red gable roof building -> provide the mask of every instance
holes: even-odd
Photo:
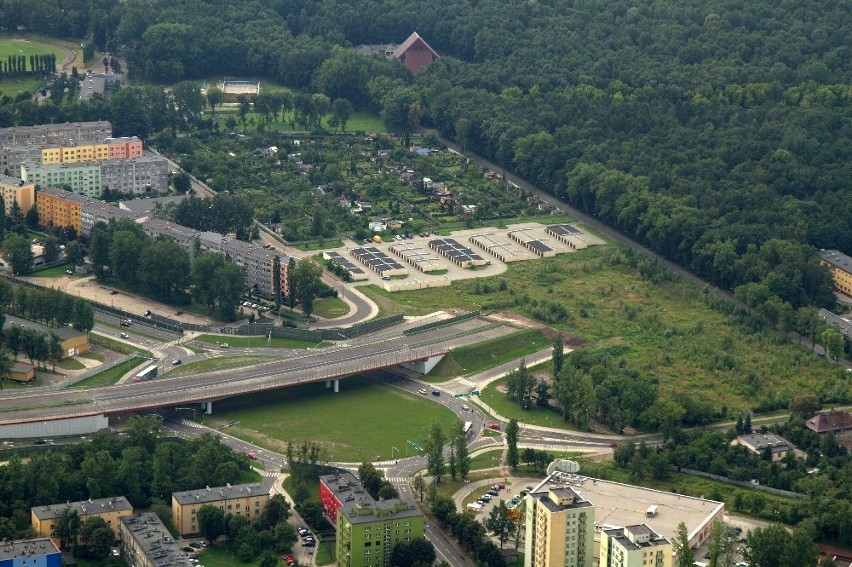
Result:
[[[415,31],[394,51],[391,57],[401,61],[412,74],[416,75],[421,69],[439,58],[439,55]]]
[[[826,413],[819,413],[806,422],[806,426],[811,430],[819,434],[834,432],[838,439],[848,438],[852,438],[852,414],[845,411],[840,411],[832,410]]]

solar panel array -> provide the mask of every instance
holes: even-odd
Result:
[[[393,271],[400,271],[405,272],[405,268],[400,264],[383,252],[374,247],[364,247],[352,249],[351,254],[360,261],[373,270],[380,274]]]
[[[486,260],[474,252],[469,248],[461,244],[453,239],[448,238],[444,239],[434,239],[429,242],[429,246],[440,253],[447,258],[460,266],[481,265],[485,264]]]

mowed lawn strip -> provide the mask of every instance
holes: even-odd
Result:
[[[121,377],[143,362],[142,359],[137,358],[125,362],[113,368],[87,378],[69,387],[70,388],[89,388],[106,386],[115,384]]]
[[[350,310],[348,303],[337,297],[320,298],[315,302],[314,307],[313,314],[327,319],[331,319],[344,316],[348,314]]]
[[[301,349],[324,347],[329,346],[330,343],[318,343],[314,341],[309,341],[276,337],[272,337],[270,341],[266,336],[237,336],[211,335],[205,334],[196,337],[195,341],[200,343],[217,344],[227,343],[230,347],[265,347],[278,348]]]
[[[849,387],[842,372],[797,344],[788,342],[768,327],[749,332],[706,303],[700,289],[680,279],[655,284],[642,277],[629,263],[626,248],[615,244],[607,244],[555,257],[512,263],[500,277],[507,281],[507,289],[499,291],[496,278],[480,280],[479,294],[474,280],[459,280],[448,287],[389,293],[371,286],[359,288],[380,305],[382,316],[395,314],[420,315],[440,309],[458,309],[492,311],[510,310],[534,319],[551,318],[549,325],[586,341],[582,349],[622,344],[630,348],[622,358],[631,368],[655,379],[663,396],[681,393],[704,399],[719,407],[727,406],[729,413],[752,408],[764,397],[793,398],[800,391],[814,391],[817,395]],[[481,293],[481,285],[490,281],[493,292]],[[565,317],[559,316],[558,308],[564,309]]]
[[[461,375],[471,375],[504,363],[533,353],[548,347],[550,343],[538,329],[527,329],[512,334],[471,345],[451,350],[428,375],[427,379],[446,379]]]
[[[271,361],[273,357],[245,355],[247,356],[225,356],[190,362],[176,367],[164,374],[166,377],[171,378],[188,375],[237,368],[252,365],[261,362]]]
[[[215,412],[212,416],[204,416],[202,422],[213,427],[233,420],[239,423],[228,429],[229,434],[246,439],[269,449],[284,453],[288,442],[317,441],[326,450],[328,460],[352,462],[375,459],[378,454],[383,459],[415,454],[407,441],[421,445],[430,424],[437,419],[446,433],[457,419],[450,410],[433,401],[364,377],[357,376],[340,380],[340,393],[335,393],[320,382],[224,400],[216,403]]]

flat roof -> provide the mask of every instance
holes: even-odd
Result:
[[[423,516],[417,506],[411,506],[397,499],[376,501],[365,490],[356,476],[351,471],[342,471],[338,474],[321,475],[319,479],[335,496],[342,503],[337,513],[342,513],[352,524],[367,523],[379,520],[394,519]]]
[[[608,528],[615,526],[630,526],[646,522],[658,534],[672,542],[675,538],[678,524],[682,521],[686,524],[690,539],[694,537],[698,529],[725,507],[723,503],[709,500],[604,480],[565,473],[555,473],[550,476],[561,480],[554,482],[546,479],[539,486],[561,484],[571,486],[582,498],[591,502],[595,508],[595,525]],[[657,514],[651,518],[647,518],[645,512],[652,505],[657,506]]]
[[[0,543],[0,561],[8,561],[23,558],[34,558],[60,552],[51,539],[46,537],[26,540],[20,540]]]
[[[158,206],[164,206],[172,203],[177,204],[183,201],[187,197],[184,195],[173,196],[152,198],[125,200],[119,202],[119,207],[138,214],[147,214],[151,212]]]
[[[223,487],[207,487],[199,489],[172,493],[172,497],[181,505],[210,503],[233,499],[264,495],[268,496],[275,479],[271,477],[266,477],[259,483],[255,483],[235,485],[227,485]]]
[[[566,236],[568,235],[577,237],[582,236],[582,232],[574,227],[570,225],[566,224],[561,224],[557,225],[552,225],[547,227],[547,230],[551,232],[556,235]]]
[[[0,184],[11,186],[16,186],[16,187],[32,185],[32,182],[26,182],[18,178],[4,175],[0,174]]]
[[[92,499],[82,501],[32,507],[31,510],[34,515],[41,520],[54,519],[60,516],[68,508],[76,509],[81,517],[87,515],[103,513],[109,511],[125,511],[132,512],[133,508],[127,499],[123,496],[119,496],[110,498]]]
[[[539,240],[530,240],[525,242],[525,245],[538,252],[543,253],[549,252],[553,251],[553,249]]]
[[[167,529],[156,514],[152,512],[144,512],[119,518],[125,528],[150,563],[159,567],[171,566],[184,567],[189,567],[193,565],[189,560],[187,553],[183,551],[178,542],[174,541]]]
[[[848,273],[852,273],[852,257],[849,256],[837,250],[821,250],[819,254],[821,259],[830,264]]]
[[[769,446],[773,452],[780,452],[789,451],[791,448],[790,444],[783,438],[773,433],[753,433],[751,434],[738,436],[738,440],[744,443],[758,451],[762,451]]]
[[[363,274],[364,272],[361,268],[346,258],[342,256],[337,252],[325,252],[331,262],[340,266],[352,274]]]
[[[391,270],[404,269],[404,267],[390,257],[385,253],[374,247],[354,248],[351,253],[375,270],[379,272],[387,271]]]
[[[454,239],[450,238],[444,238],[442,239],[436,239],[429,241],[429,246],[436,250],[447,257],[461,262],[470,261],[481,261],[484,259],[467,247],[461,244]]]

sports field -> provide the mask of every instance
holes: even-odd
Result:
[[[11,37],[7,34],[0,34],[0,61],[6,61],[9,56],[22,55],[26,56],[26,64],[28,71],[30,66],[29,56],[50,53],[56,54],[57,71],[61,68],[62,63],[66,56],[65,51],[58,45],[40,42],[34,38],[30,39]],[[33,92],[39,88],[43,82],[41,78],[27,76],[0,79],[0,95],[15,96],[21,92]]]
[[[228,433],[282,453],[286,450],[287,442],[316,441],[328,451],[328,460],[351,462],[374,459],[378,455],[384,459],[415,454],[408,441],[421,445],[429,425],[436,419],[447,433],[457,418],[449,409],[429,399],[411,394],[364,377],[352,377],[340,381],[340,391],[336,394],[322,382],[221,401],[214,404],[214,414],[199,419],[209,427],[234,421],[238,424],[228,429]]]

